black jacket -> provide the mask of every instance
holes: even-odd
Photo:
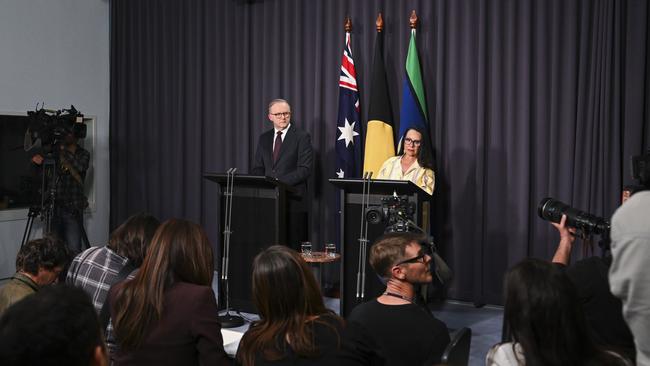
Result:
[[[307,180],[312,171],[313,159],[313,152],[310,135],[306,132],[296,127],[295,123],[292,123],[282,143],[278,160],[274,165],[272,152],[275,133],[273,128],[260,135],[251,174],[256,175],[261,175],[276,178],[286,184],[296,188],[300,196],[304,196],[307,191]]]

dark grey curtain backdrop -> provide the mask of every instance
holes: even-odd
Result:
[[[136,211],[147,210],[163,218],[183,217],[203,224],[217,248],[221,240],[217,228],[217,187],[202,179],[202,172],[221,172],[236,166],[242,174],[250,169],[258,135],[271,126],[266,117],[266,105],[272,98],[283,97],[292,103],[294,123],[310,132],[315,150],[315,171],[311,181],[312,198],[311,239],[317,243],[335,240],[335,191],[326,181],[333,176],[340,59],[344,40],[343,19],[347,14],[353,19],[352,47],[361,93],[361,113],[365,120],[377,12],[382,11],[385,21],[385,57],[395,120],[398,124],[404,63],[409,38],[408,15],[415,8],[420,19],[417,42],[422,66],[437,168],[436,191],[434,195],[434,233],[444,255],[457,275],[450,296],[477,302],[500,303],[503,271],[527,255],[550,259],[558,239],[552,227],[536,216],[537,203],[548,195],[595,214],[609,217],[618,205],[622,184],[630,183],[628,159],[650,145],[650,128],[646,119],[650,95],[648,91],[648,5],[644,0],[574,1],[502,1],[438,0],[434,1],[272,0],[246,1],[222,0],[111,0],[111,228]]]

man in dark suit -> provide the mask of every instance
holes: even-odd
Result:
[[[299,242],[307,239],[307,208],[308,204],[307,187],[307,181],[312,171],[313,159],[313,151],[309,134],[291,123],[291,109],[289,103],[283,99],[275,99],[268,104],[268,118],[273,123],[273,128],[265,132],[260,136],[251,173],[255,175],[261,175],[273,177],[284,183],[296,188],[297,194],[290,197],[288,204],[289,221],[288,236],[288,245],[296,248]]]

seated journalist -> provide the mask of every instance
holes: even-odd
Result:
[[[16,272],[11,278],[0,290],[0,315],[12,305],[27,296],[37,292],[41,288],[56,282],[59,275],[69,261],[69,253],[63,242],[53,237],[44,237],[46,238],[32,240],[21,247],[17,255],[16,262]]]
[[[228,365],[232,363],[224,350],[215,296],[211,286],[214,266],[212,248],[204,231],[199,225],[184,220],[172,219],[163,223],[155,233],[144,261],[134,278],[126,280],[111,288],[108,298],[118,349],[110,356],[114,366],[127,365]]]
[[[343,348],[341,352],[342,364],[349,365],[431,365],[438,363],[450,339],[446,324],[435,318],[427,307],[416,303],[415,286],[432,282],[432,275],[430,269],[431,256],[426,250],[428,245],[421,245],[422,236],[411,233],[391,233],[383,236],[371,247],[369,261],[376,274],[386,281],[386,290],[381,296],[355,307],[347,319],[348,323],[345,333]]]
[[[560,365],[625,366],[632,365],[629,361],[619,354],[595,342],[587,325],[582,307],[575,287],[563,269],[546,261],[535,259],[525,259],[507,271],[505,278],[504,331],[507,336],[507,341],[493,346],[486,356],[486,366]]]
[[[66,282],[82,288],[90,295],[98,314],[102,311],[109,289],[115,284],[126,278],[131,272],[140,267],[154,233],[160,224],[156,218],[147,214],[140,213],[129,217],[125,222],[112,232],[108,244],[100,247],[92,247],[77,255],[73,260],[67,274]]]
[[[88,295],[82,290],[68,285],[59,284],[45,288],[32,296],[26,297],[7,310],[0,319],[0,366],[56,366],[60,365],[75,366],[104,366],[108,364],[97,315]]]
[[[253,263],[252,286],[253,300],[259,312],[260,320],[253,323],[241,340],[237,354],[237,362],[243,366],[278,365],[336,365],[335,358],[340,346],[343,320],[333,312],[325,307],[320,289],[311,269],[298,253],[284,246],[273,246],[266,249],[256,256]]]

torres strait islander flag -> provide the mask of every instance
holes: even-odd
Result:
[[[360,176],[361,161],[361,147],[360,134],[361,128],[359,114],[359,95],[357,86],[356,75],[350,44],[351,37],[350,32],[346,32],[345,41],[341,65],[341,70],[339,82],[339,103],[337,127],[336,152],[336,174],[338,178],[351,178]]]

